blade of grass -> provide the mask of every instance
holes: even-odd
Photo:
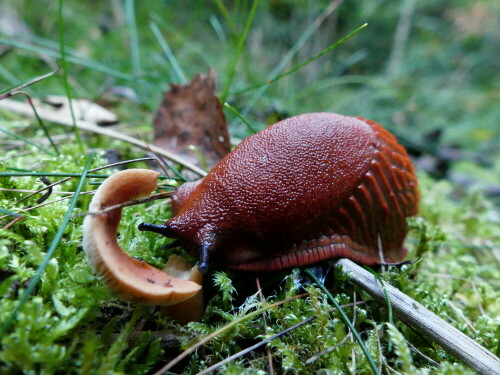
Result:
[[[219,20],[215,15],[211,15],[209,19],[210,23],[216,34],[219,41],[222,45],[226,45],[227,43],[227,37],[221,24]]]
[[[46,202],[27,208],[23,208],[22,212],[28,212],[42,207],[60,202],[64,200],[66,200],[74,198],[74,194],[72,193],[73,194],[69,195]],[[90,191],[86,191],[79,194],[80,196],[84,195],[88,195],[95,194],[96,190],[92,190]],[[1,220],[5,218],[10,215],[5,215],[0,217],[0,221]]]
[[[137,82],[144,86],[154,90],[164,90],[160,86],[141,78],[138,80],[132,75],[110,68],[101,64],[96,61],[89,58],[83,58],[67,54],[66,59],[67,61],[80,66],[95,70],[113,77],[132,82]],[[47,48],[37,47],[37,46],[24,43],[13,40],[0,37],[0,43],[6,44],[38,54],[55,58],[60,58],[60,51],[54,51]]]
[[[4,214],[3,215],[15,217],[15,218],[23,216],[21,214],[17,213],[14,212],[0,207],[0,213]]]
[[[54,154],[47,149],[32,142],[28,139],[24,137],[17,134],[13,133],[6,129],[0,127],[0,132],[2,132],[11,136],[27,144],[31,145],[49,155],[55,156],[54,155]]]
[[[13,93],[18,91],[26,87],[43,80],[55,74],[60,70],[58,69],[43,75],[33,78],[30,79],[20,84],[17,84],[6,89],[2,91],[0,91],[0,100],[7,98],[13,95]]]
[[[253,134],[257,133],[257,130],[251,126],[241,114],[233,107],[228,103],[226,102],[225,101],[224,106],[227,108],[239,118],[248,128]]]
[[[29,298],[31,294],[41,278],[58,245],[71,218],[75,206],[81,190],[82,190],[86,175],[89,169],[95,155],[93,152],[88,158],[75,192],[75,194],[69,205],[68,209],[58,230],[52,241],[42,262],[19,300],[19,302],[3,325],[0,330],[0,339],[6,334],[12,324],[15,320],[17,315]]]
[[[320,287],[337,309],[339,311],[341,318],[344,322],[349,328],[358,342],[369,363],[371,370],[373,374],[379,374],[378,369],[373,359],[367,349],[357,330],[355,328],[347,316],[338,302],[323,284],[310,269],[305,269],[306,274],[310,276],[316,284]]]
[[[55,143],[49,133],[37,111],[35,106],[31,98],[27,93],[20,91],[13,94],[15,94],[21,95],[25,96],[28,102],[31,107],[36,118],[46,137],[53,148],[57,157],[61,154],[60,153]]]
[[[177,80],[183,84],[187,84],[187,80],[182,70],[170,48],[167,42],[163,36],[159,28],[155,22],[151,21],[149,25],[152,31],[159,43],[162,49],[170,63],[177,77]]]
[[[244,44],[253,21],[259,1],[260,0],[254,0],[252,3],[252,7],[246,22],[243,32],[238,40],[236,50],[231,61],[227,75],[225,85],[221,95],[221,102],[225,102],[229,93],[236,71],[237,64],[243,51]]]
[[[369,24],[366,23],[361,26],[340,40],[334,43],[318,54],[312,57],[304,62],[293,67],[289,70],[283,73],[278,75],[274,78],[253,86],[246,88],[231,95],[235,96],[241,95],[248,92],[276,82],[281,79],[285,77],[294,73],[310,63],[316,60],[325,54],[329,52],[343,43],[349,39],[363,29]]]
[[[305,30],[286,54],[281,58],[280,62],[267,77],[266,80],[272,80],[285,69],[292,59],[302,47],[318,29],[322,25],[324,21],[333,11],[339,7],[343,0],[334,0],[324,10]],[[253,106],[265,92],[269,86],[267,85],[262,87],[248,100],[242,112],[243,116],[247,114]]]
[[[39,172],[0,172],[0,177],[11,177],[28,176],[32,176],[34,177],[39,176],[43,176],[47,177],[51,176],[56,177],[81,177],[81,173],[59,173]],[[89,178],[106,178],[110,175],[87,174],[88,179]]]
[[[64,86],[68,100],[70,109],[71,116],[73,124],[73,131],[75,135],[76,141],[80,150],[83,154],[84,148],[79,132],[78,128],[76,124],[76,120],[72,103],[72,96],[70,87],[68,79],[68,70],[66,60],[64,40],[63,10],[63,4],[64,0],[59,0],[58,15],[59,40],[60,46],[60,57],[63,76],[63,80]]]
[[[381,286],[383,290],[386,299],[388,312],[388,320],[390,324],[394,325],[393,315],[392,306],[387,290],[385,286],[384,282],[380,276],[381,275],[377,273],[369,267],[363,267],[368,271],[377,279]]]
[[[227,9],[223,3],[222,0],[214,0],[214,1],[225,19],[229,27],[232,34],[237,34],[237,31],[236,26],[231,18],[229,13]]]
[[[137,25],[136,26],[135,4],[135,0],[125,0],[125,11],[130,43],[130,48],[132,64],[132,69],[134,77],[139,77],[141,68],[139,43]]]

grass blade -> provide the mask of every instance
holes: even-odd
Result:
[[[15,218],[20,217],[22,217],[22,215],[6,209],[0,207],[0,213],[7,216],[11,216]]]
[[[35,106],[31,98],[27,93],[23,92],[16,92],[15,94],[21,95],[25,96],[34,113],[35,117],[43,131],[46,137],[53,148],[55,152],[56,156],[59,156],[60,154],[59,150],[56,145],[49,133],[37,111]]]
[[[239,118],[249,129],[253,134],[257,133],[257,130],[249,123],[246,120],[236,109],[229,104],[230,103],[225,102],[224,105],[227,108]]]
[[[134,77],[139,77],[141,69],[139,44],[137,27],[136,23],[135,6],[135,0],[125,0],[125,11],[129,34],[130,42],[130,48],[132,64],[132,69]]]
[[[338,302],[319,279],[314,274],[310,269],[306,269],[305,271],[324,292],[330,300],[338,310],[340,314],[341,318],[344,322],[349,328],[355,337],[358,342],[370,365],[373,374],[379,374],[378,369],[373,359],[367,349],[357,330],[356,330]]]
[[[233,94],[233,95],[237,96],[273,83],[274,83],[283,78],[294,73],[310,63],[316,60],[325,54],[329,52],[339,46],[363,29],[369,24],[365,23],[349,34],[343,38],[338,41],[334,43],[318,54],[309,59],[302,63],[295,66],[289,70],[283,73],[278,75],[274,78],[270,80],[266,80],[265,82],[249,87]]]
[[[113,77],[132,82],[136,82],[146,87],[156,90],[163,90],[160,86],[153,83],[142,78],[138,80],[133,76],[129,74],[107,67],[92,59],[79,57],[80,54],[76,55],[67,54],[65,60],[74,64],[98,71]],[[45,47],[40,47],[17,41],[0,37],[0,43],[5,44],[46,56],[56,58],[60,58],[60,52],[49,49]]]
[[[153,33],[157,39],[162,49],[170,63],[177,77],[177,80],[183,84],[187,84],[187,80],[182,70],[170,48],[167,42],[163,36],[159,28],[155,22],[151,21],[150,23],[150,27]]]
[[[63,4],[64,0],[59,0],[58,15],[59,38],[60,48],[60,54],[61,64],[63,75],[63,80],[64,86],[68,100],[72,119],[73,123],[73,130],[78,144],[81,152],[85,151],[82,143],[78,128],[76,125],[76,120],[73,108],[71,91],[68,79],[68,70],[66,60],[64,40],[63,12]]]
[[[7,98],[13,95],[14,93],[15,92],[20,90],[26,87],[43,80],[55,74],[60,70],[58,69],[48,73],[28,80],[20,84],[17,84],[6,89],[7,90],[0,91],[0,100]]]
[[[15,138],[40,150],[47,154],[52,155],[53,155],[50,151],[43,147],[35,143],[24,137],[17,134],[13,133],[6,129],[0,127],[0,132],[2,132],[11,136]]]
[[[319,28],[330,14],[339,7],[343,0],[335,0],[330,3],[320,15],[310,24],[284,56],[281,59],[279,63],[266,78],[268,80],[272,80],[285,69],[292,59],[302,47]],[[262,87],[247,101],[242,113],[245,116],[259,99],[265,92],[269,86],[267,85]]]
[[[244,44],[253,21],[259,1],[260,0],[254,0],[244,29],[238,41],[236,51],[234,55],[233,59],[230,65],[225,84],[223,91],[221,95],[221,102],[225,102],[229,92],[233,80],[236,72],[236,68],[240,57],[243,51]]]

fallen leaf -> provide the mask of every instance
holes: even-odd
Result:
[[[196,152],[188,147],[193,146],[202,154],[208,167],[212,167],[223,157],[230,152],[230,143],[226,119],[223,112],[221,103],[214,93],[216,72],[210,68],[208,74],[197,74],[189,85],[172,84],[170,90],[165,95],[153,121],[154,129],[154,139],[153,144],[180,156],[198,166],[204,166]]]
[[[112,125],[118,123],[118,119],[115,114],[103,107],[87,99],[72,99],[72,103],[74,114],[76,119],[93,123],[100,125]],[[57,112],[61,116],[71,118],[71,115],[68,98],[64,96],[59,96],[52,95],[44,97],[43,102],[55,108]]]

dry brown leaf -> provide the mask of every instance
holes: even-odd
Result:
[[[226,120],[219,99],[214,95],[216,71],[210,68],[208,74],[197,74],[189,85],[172,84],[170,90],[165,93],[161,105],[156,114],[153,122],[154,126],[154,139],[153,144],[180,156],[198,166],[203,166],[195,152],[189,149],[192,144],[204,157],[208,167],[212,167],[224,156],[230,152],[230,143]]]

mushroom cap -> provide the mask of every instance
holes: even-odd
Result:
[[[104,283],[125,300],[146,304],[172,305],[189,299],[201,290],[201,285],[195,282],[174,277],[142,261],[130,257],[120,246],[117,241],[118,226],[121,218],[121,208],[98,215],[86,215],[83,225],[83,247],[87,255],[90,265],[97,274],[103,277]],[[97,191],[92,200],[89,207],[89,212],[96,212],[127,201],[148,196],[157,186],[158,172],[144,169],[129,169],[115,174],[106,179]]]

